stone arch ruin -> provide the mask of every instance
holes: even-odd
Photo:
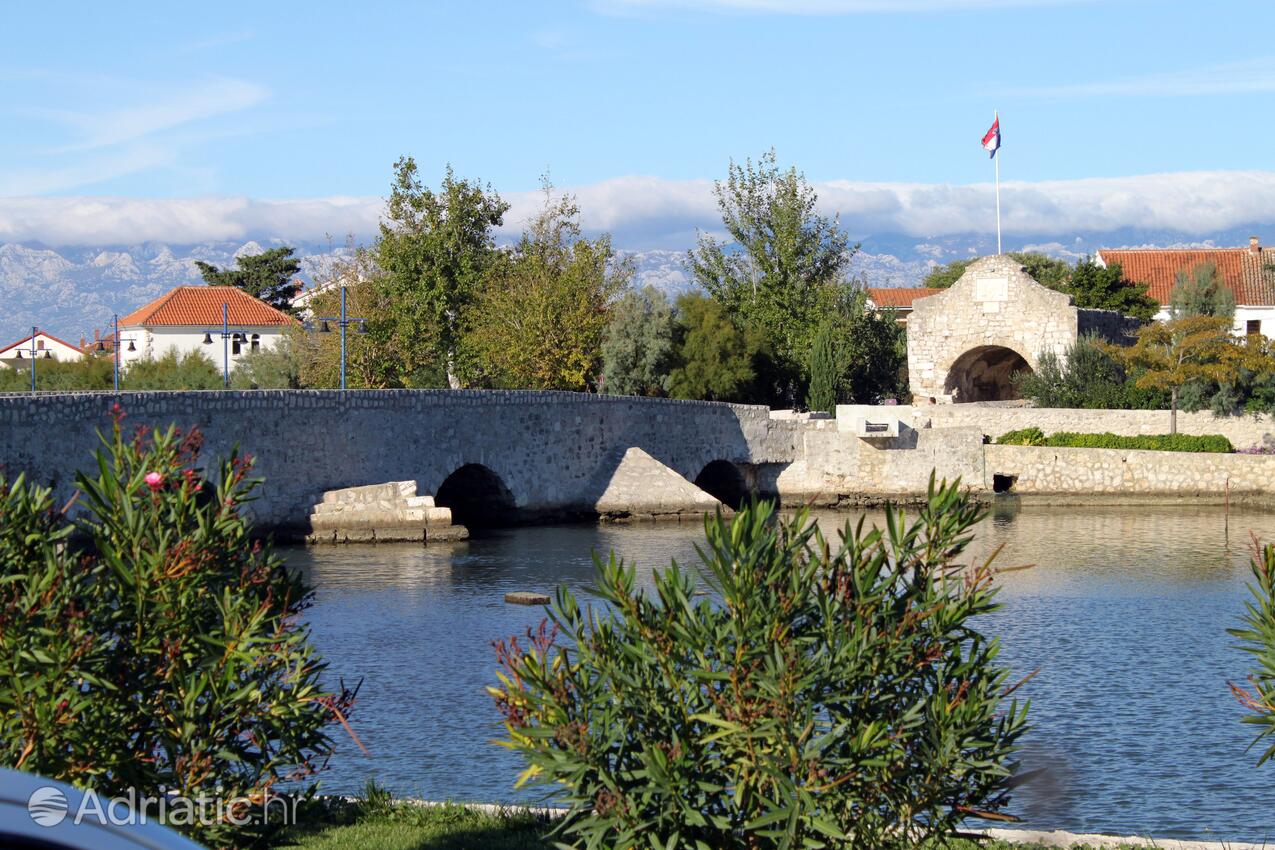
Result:
[[[1038,284],[1011,256],[1003,255],[976,260],[950,289],[915,301],[906,326],[910,388],[917,404],[932,399],[938,403],[1004,401],[1018,397],[1011,378],[1016,372],[1039,369],[1039,356],[1047,352],[1062,357],[1081,334],[1094,333],[1110,340],[1123,340],[1128,320],[1112,311],[1077,309],[1069,295]]]

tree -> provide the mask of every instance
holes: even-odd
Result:
[[[906,393],[908,385],[906,370],[907,363],[906,334],[904,326],[895,320],[890,311],[868,309],[866,294],[861,287],[851,286],[840,290],[832,324],[838,357],[837,401],[853,403],[877,403],[888,397],[897,397]]]
[[[809,410],[834,413],[837,400],[837,390],[841,375],[839,359],[832,327],[825,323],[815,336],[810,357],[809,372],[810,377],[806,403]]]
[[[1063,358],[1051,351],[1043,352],[1038,356],[1037,370],[1018,373],[1015,377],[1015,385],[1022,397],[1031,399],[1037,407],[1050,408],[1115,409],[1164,409],[1169,402],[1164,390],[1138,388],[1136,384],[1137,371],[1126,368],[1111,346],[1095,336],[1082,336],[1067,349]]]
[[[751,338],[732,323],[719,302],[698,293],[687,293],[677,299],[676,365],[669,375],[669,393],[673,398],[727,401],[749,401],[751,388],[758,376],[755,361],[760,356],[761,345],[755,337]]]
[[[239,359],[230,377],[231,389],[296,389],[301,387],[300,376],[300,366],[296,350],[298,339],[305,332],[289,329],[274,346],[249,352]]]
[[[697,248],[688,253],[688,267],[697,282],[724,307],[727,316],[741,331],[752,330],[763,335],[782,371],[779,403],[792,403],[803,398],[804,374],[813,338],[854,251],[836,219],[816,214],[816,194],[796,168],[780,171],[773,148],[755,164],[749,159],[742,166],[730,162],[726,181],[715,183],[714,192],[729,244],[701,234]]]
[[[602,346],[603,372],[603,389],[609,393],[621,395],[659,395],[664,394],[673,359],[673,309],[664,293],[648,285],[640,290],[627,290],[610,308],[607,329]]]
[[[596,385],[601,365],[601,346],[607,326],[609,304],[627,287],[633,271],[630,263],[618,261],[607,234],[591,241],[581,236],[578,208],[570,195],[554,200],[550,183],[544,181],[545,203],[511,254],[502,257],[477,301],[463,347],[479,380],[488,385],[506,388],[553,389],[584,391]]]
[[[1163,323],[1153,322],[1140,329],[1134,345],[1128,348],[1110,347],[1125,363],[1145,370],[1136,379],[1137,386],[1144,389],[1161,389],[1170,391],[1170,433],[1176,433],[1177,413],[1182,386],[1194,381],[1211,381],[1222,382],[1234,380],[1243,367],[1257,371],[1270,368],[1270,359],[1261,344],[1237,344],[1231,334],[1231,319],[1222,317],[1192,316]]]
[[[292,301],[300,291],[300,284],[296,278],[300,270],[300,263],[294,256],[294,248],[284,246],[267,250],[259,254],[236,257],[236,268],[220,269],[208,263],[196,260],[196,264],[204,281],[209,285],[234,286],[284,312],[292,314]]]
[[[455,177],[449,165],[437,194],[422,184],[413,158],[403,157],[396,161],[394,179],[375,254],[392,302],[384,320],[393,326],[384,329],[385,338],[394,337],[393,349],[403,358],[388,364],[396,373],[388,383],[398,386],[411,385],[411,376],[429,368],[431,360],[441,361],[450,387],[460,387],[458,348],[470,320],[470,310],[498,256],[492,230],[500,225],[509,206],[488,186]]]
[[[1159,311],[1160,305],[1148,295],[1148,285],[1125,279],[1121,265],[1116,263],[1106,267],[1101,266],[1087,255],[1080,260],[1062,285],[1061,290],[1072,295],[1077,307],[1110,310],[1145,321],[1150,321]]]
[[[1235,309],[1234,296],[1230,289],[1223,284],[1214,263],[1205,261],[1195,266],[1189,273],[1185,270],[1178,270],[1170,297],[1170,313],[1174,319],[1202,316],[1233,318]]]
[[[180,355],[175,348],[169,348],[159,359],[144,359],[130,363],[121,376],[121,388],[127,390],[199,390],[222,389],[224,384],[222,364],[216,364],[200,351],[190,351]]]

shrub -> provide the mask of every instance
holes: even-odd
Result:
[[[597,562],[597,592],[610,610],[584,609],[569,590],[560,588],[540,630],[497,644],[501,686],[490,689],[504,718],[508,741],[529,763],[519,781],[557,788],[569,811],[555,829],[567,846],[705,848],[822,847],[832,840],[854,848],[912,848],[928,838],[950,836],[963,818],[996,813],[1007,803],[1011,755],[1025,726],[1025,708],[1005,703],[1007,670],[997,664],[998,642],[979,633],[973,621],[997,608],[990,564],[958,564],[983,511],[955,484],[935,486],[913,522],[889,508],[884,529],[847,524],[840,546],[831,546],[804,513],[779,521],[770,502],[744,508],[730,521],[708,517],[702,567],[721,601],[698,598],[693,574],[673,564],[655,575],[654,595],[636,589],[635,570],[614,558]]]
[[[1180,434],[1127,436],[1110,433],[1085,433],[1057,432],[1046,437],[1039,428],[1030,427],[1005,433],[995,441],[999,444],[1059,447],[1130,449],[1184,452],[1231,453],[1235,450],[1229,439],[1221,435],[1205,435],[1197,436]]]
[[[1036,427],[1030,427],[1022,429],[1009,431],[996,440],[997,444],[1038,446],[1045,444],[1045,436],[1042,430]]]
[[[1243,718],[1243,722],[1259,727],[1253,745],[1262,743],[1275,733],[1275,544],[1267,543],[1259,546],[1255,544],[1255,552],[1249,563],[1255,582],[1249,586],[1251,598],[1246,604],[1246,613],[1243,619],[1243,628],[1228,629],[1228,633],[1240,641],[1239,648],[1253,656],[1257,667],[1249,676],[1249,689],[1232,683],[1231,691],[1251,713]],[[1259,758],[1258,765],[1263,764],[1275,754],[1275,743],[1270,743]]]
[[[197,466],[199,433],[166,432],[124,439],[118,419],[91,473],[76,477],[82,517],[74,521],[54,509],[49,491],[22,479],[0,483],[0,752],[0,763],[95,789],[104,796],[177,794],[192,799],[254,801],[234,808],[235,817],[251,815],[280,782],[309,779],[320,769],[333,744],[324,729],[333,717],[344,718],[354,693],[328,693],[318,682],[324,670],[299,619],[311,593],[267,546],[251,540],[241,508],[256,488],[248,459],[232,454],[209,480]],[[265,829],[222,824],[189,827],[198,838],[216,846],[245,843]]]

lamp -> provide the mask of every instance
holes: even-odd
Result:
[[[130,339],[127,350],[130,352],[135,352],[136,348],[134,342]]]
[[[51,359],[51,352],[50,352],[46,350],[44,353],[44,359]]]
[[[204,345],[211,345],[212,341],[210,332],[206,332],[202,341]]]
[[[359,328],[357,332],[358,334],[365,335],[368,333],[365,322],[359,322]]]
[[[331,329],[328,320],[323,320],[320,326],[319,333],[329,333]]]
[[[24,359],[21,350],[17,351],[16,359]]]

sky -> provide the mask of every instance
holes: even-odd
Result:
[[[781,164],[799,167],[854,233],[889,230],[922,236],[986,228],[993,168],[978,142],[999,109],[1007,231],[1033,235],[1092,224],[1096,230],[1149,223],[1186,229],[1275,220],[1275,49],[1269,45],[1275,5],[1267,2],[1157,2],[1153,0],[526,0],[522,2],[74,3],[6,3],[5,49],[0,52],[0,240],[68,244],[192,241],[260,235],[307,238],[373,231],[396,158],[411,154],[434,184],[448,163],[462,176],[489,182],[514,203],[511,228],[531,210],[541,175],[579,196],[585,223],[639,247],[673,246],[713,223],[712,181],[725,175],[727,164],[775,148]]]

